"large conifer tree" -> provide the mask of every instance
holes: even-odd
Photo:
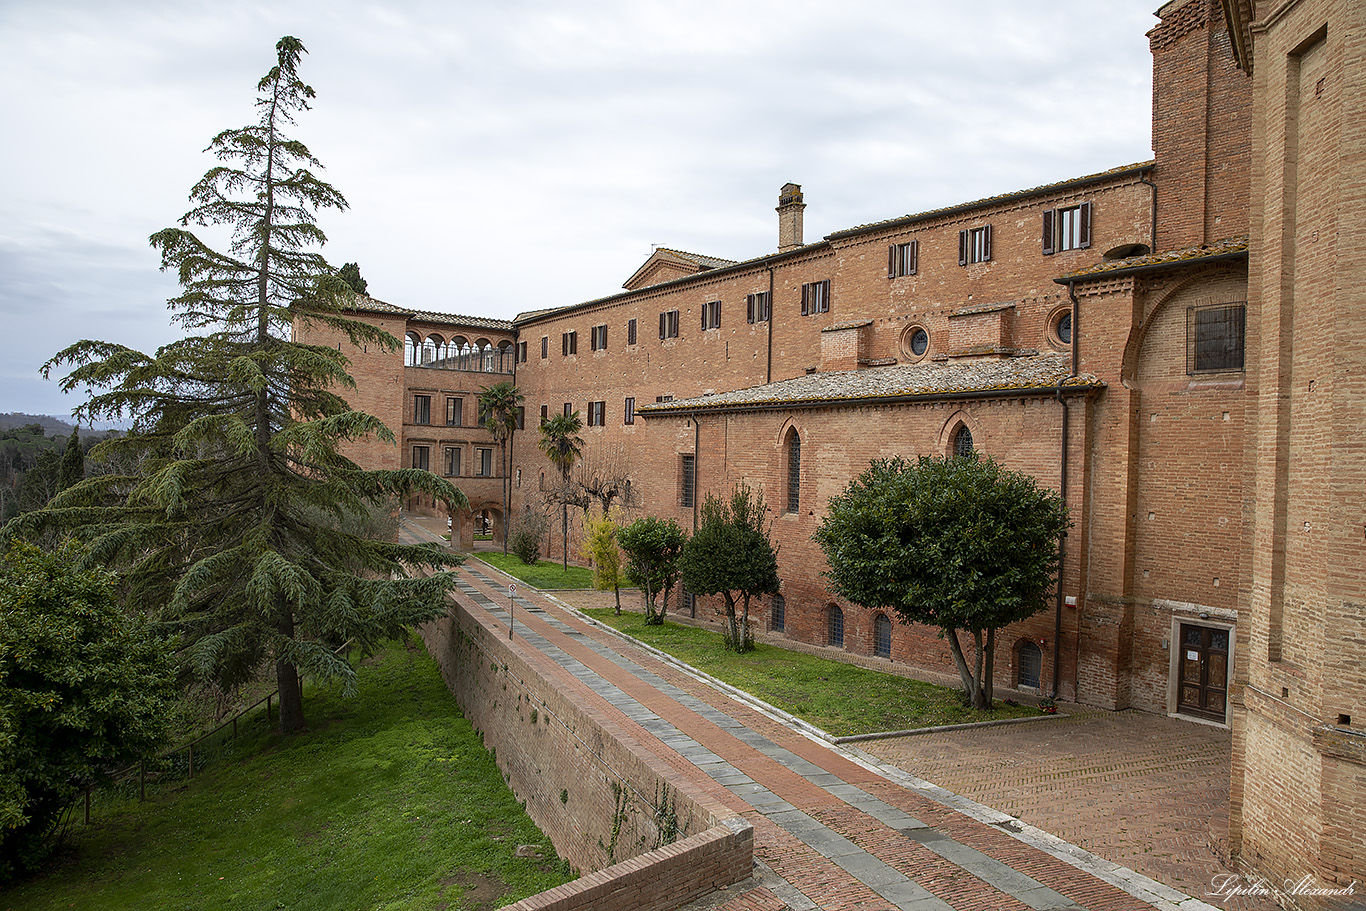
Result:
[[[352,343],[398,347],[397,339],[346,314],[354,293],[314,249],[326,240],[314,218],[318,209],[346,207],[342,195],[313,174],[320,165],[304,145],[283,133],[315,95],[296,73],[305,47],[288,36],[277,43],[278,63],[258,84],[257,123],[218,134],[208,148],[220,161],[191,189],[192,208],[176,226],[151,236],[165,269],[177,270],[184,291],[168,304],[187,333],[204,332],[170,344],[150,356],[119,345],[85,340],[58,353],[43,369],[71,366],[62,388],[86,387],[93,396],[76,413],[84,419],[131,414],[134,431],[103,446],[137,471],[93,477],[65,492],[34,518],[22,517],[5,530],[11,535],[45,525],[68,526],[90,541],[89,560],[122,568],[131,607],[147,611],[180,633],[186,670],[229,688],[273,665],[280,693],[282,731],[303,727],[301,674],[355,681],[342,644],[363,647],[444,612],[444,594],[453,583],[450,573],[408,573],[410,569],[454,567],[461,558],[441,549],[375,541],[349,530],[374,507],[417,490],[462,506],[466,498],[446,481],[423,470],[364,471],[339,453],[339,443],[373,434],[392,442],[394,436],[374,417],[351,410],[337,390],[355,386],[338,349],[292,341],[294,326],[315,325],[346,335]],[[232,240],[221,253],[186,227],[229,226]]]

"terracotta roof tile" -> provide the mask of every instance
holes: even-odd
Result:
[[[1104,384],[1092,374],[1070,375],[1067,356],[1056,352],[1019,357],[934,363],[812,374],[756,387],[671,402],[642,405],[637,410],[644,415],[686,413],[716,409],[737,410],[791,406],[857,404],[909,397],[951,397],[962,394],[999,392],[1005,395],[1028,390],[1077,389],[1101,388]]]
[[[1078,279],[1105,275],[1129,270],[1150,269],[1168,265],[1179,265],[1214,259],[1233,257],[1247,252],[1249,245],[1249,235],[1242,235],[1215,242],[1211,244],[1194,246],[1162,253],[1148,254],[1103,262],[1069,273],[1055,280],[1062,283]]]

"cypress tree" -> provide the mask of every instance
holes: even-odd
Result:
[[[95,450],[128,469],[92,477],[60,495],[41,513],[11,522],[6,534],[41,533],[45,524],[68,527],[89,541],[86,562],[121,568],[130,605],[149,612],[179,636],[186,671],[229,689],[273,666],[279,690],[281,731],[290,733],[304,726],[301,674],[355,684],[348,654],[443,613],[458,557],[443,548],[372,540],[354,531],[372,511],[418,491],[460,507],[466,498],[447,481],[422,470],[364,471],[339,452],[340,444],[372,435],[395,441],[379,419],[351,410],[337,390],[355,387],[340,350],[293,341],[295,327],[325,327],[359,345],[399,346],[391,334],[347,316],[355,294],[314,248],[326,242],[314,213],[347,206],[343,196],[313,173],[321,166],[304,145],[284,132],[315,95],[296,72],[305,47],[294,37],[277,43],[278,64],[258,83],[257,122],[218,134],[207,149],[220,161],[191,190],[192,209],[178,223],[151,236],[165,269],[177,271],[183,291],[168,304],[188,336],[149,355],[109,342],[83,340],[54,355],[43,372],[70,365],[63,389],[88,388],[92,397],[76,412],[79,419],[132,416],[133,430]],[[227,249],[216,250],[187,227],[230,227]]]

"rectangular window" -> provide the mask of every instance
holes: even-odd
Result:
[[[684,508],[693,508],[695,500],[695,455],[689,454],[684,454],[680,456],[679,505]]]
[[[1072,207],[1045,210],[1042,214],[1042,251],[1044,255],[1075,249],[1083,249],[1091,247],[1091,220],[1092,204],[1088,202]]]
[[[633,318],[628,320],[627,327],[627,345],[637,345],[637,319]]]
[[[573,412],[572,403],[566,401],[563,405],[563,416],[570,416]]]
[[[445,450],[445,476],[458,477],[461,473],[461,449],[457,447],[447,447]]]
[[[829,311],[830,305],[830,280],[819,281],[802,285],[801,311],[802,315],[812,315]]]
[[[761,292],[747,295],[747,322],[753,323],[770,321],[771,316],[771,301],[769,292]]]
[[[590,402],[588,406],[588,426],[605,426],[605,401],[598,401],[596,402]]]
[[[457,397],[447,397],[446,402],[446,426],[461,426],[463,423],[463,398]]]
[[[908,242],[889,246],[888,278],[916,275],[918,268],[918,240],[913,240]]]
[[[1225,371],[1239,371],[1244,370],[1245,303],[1187,308],[1187,370],[1189,374]]]
[[[577,352],[577,335],[576,331],[562,333],[562,353],[564,356],[575,355]]]
[[[430,424],[431,404],[431,395],[414,395],[414,401],[413,422],[417,424]]]
[[[541,340],[541,358],[544,359],[548,358],[548,336],[543,336]]]
[[[482,427],[486,425],[489,418],[489,412],[482,401],[477,401],[477,426]]]
[[[630,425],[634,423],[635,413],[635,401],[634,397],[626,397],[624,401],[624,424]]]
[[[516,363],[526,363],[528,359],[527,354],[527,341],[519,341],[517,347]]]
[[[478,459],[478,465],[477,476],[484,477],[492,477],[493,473],[492,469],[493,465],[493,449],[489,448],[480,448],[476,451]]]
[[[992,257],[992,225],[986,225],[981,227],[959,231],[959,266],[989,261]]]
[[[607,348],[607,325],[600,325],[592,328],[591,333],[591,348],[593,351],[604,350]]]
[[[674,400],[672,395],[661,395],[656,397],[655,401],[658,403],[670,402]]]
[[[659,339],[676,338],[679,336],[679,310],[671,310],[669,311],[661,312],[659,316]]]
[[[518,406],[516,412],[516,429],[521,430],[525,429],[525,406]]]
[[[414,446],[412,450],[412,467],[418,469],[425,470],[429,470],[429,461],[430,451],[428,446]]]
[[[713,301],[703,304],[701,318],[701,327],[703,331],[720,328],[721,314],[721,301]]]
[[[548,420],[548,405],[544,404],[541,406],[540,417],[540,422],[543,426]]]

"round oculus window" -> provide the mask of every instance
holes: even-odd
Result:
[[[1058,340],[1064,344],[1070,344],[1072,340],[1072,312],[1069,310],[1061,314],[1057,319],[1054,326],[1055,334]]]
[[[914,356],[919,357],[923,356],[928,349],[929,338],[927,331],[920,327],[915,327],[911,332],[908,339],[908,346],[910,351]]]

